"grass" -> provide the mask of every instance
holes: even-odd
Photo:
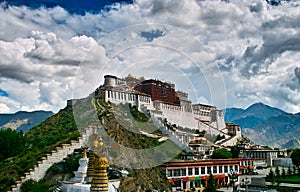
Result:
[[[298,176],[288,176],[290,177],[283,178],[279,178],[278,181],[282,183],[289,183],[296,184],[300,184],[300,177]]]

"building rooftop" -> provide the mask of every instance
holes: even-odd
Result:
[[[186,166],[195,166],[200,165],[198,166],[209,165],[214,165],[219,164],[217,165],[230,164],[237,164],[242,161],[248,161],[261,160],[265,160],[262,158],[235,158],[231,159],[214,159],[196,160],[184,160],[174,159],[170,161],[165,163],[163,166],[169,167]]]

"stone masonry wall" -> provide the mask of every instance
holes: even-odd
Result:
[[[38,161],[37,165],[34,166],[34,168],[29,170],[29,172],[26,172],[24,176],[21,177],[19,181],[15,182],[17,184],[12,186],[12,191],[15,192],[19,192],[22,184],[23,183],[27,180],[32,179],[36,181],[38,181],[44,177],[46,173],[47,170],[55,163],[61,162],[61,161],[69,155],[73,153],[75,149],[78,149],[82,147],[85,142],[86,142],[90,135],[92,135],[94,128],[90,127],[85,129],[85,131],[82,135],[82,137],[79,137],[78,140],[71,140],[70,144],[62,144],[62,146],[61,147],[57,147],[55,151],[54,149],[51,154],[48,154],[44,157],[43,157],[41,161]]]

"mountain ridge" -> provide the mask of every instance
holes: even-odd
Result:
[[[282,110],[259,102],[260,103],[255,103],[251,105],[245,109],[239,108],[227,108],[223,110],[225,114],[225,121],[228,122],[232,122],[238,124],[243,128],[251,128],[257,125],[267,119],[271,117],[277,116],[286,113],[286,112]]]
[[[241,126],[242,132],[243,134],[258,144],[264,145],[268,145],[273,147],[286,148],[291,148],[300,147],[299,143],[300,139],[299,135],[300,129],[300,113],[288,113],[280,109],[261,103],[255,103],[251,105],[245,109],[237,108],[229,108],[225,109],[225,122],[232,122]]]
[[[50,111],[36,110],[38,111],[30,111],[32,112],[24,111],[19,111],[15,113],[10,113],[0,114],[0,129],[5,129],[10,128],[19,131],[27,132],[28,131],[33,127],[39,124],[46,119],[54,115],[54,113]]]

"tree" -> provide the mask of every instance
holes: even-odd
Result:
[[[280,176],[280,171],[278,165],[275,170],[275,176],[276,178],[280,178],[281,174]]]
[[[271,182],[274,186],[275,183],[275,174],[272,168],[271,168],[269,173],[267,177]]]
[[[217,149],[213,151],[213,153],[211,157],[213,159],[227,159],[232,157],[231,153],[225,148],[220,148],[222,149]]]
[[[281,177],[284,178],[286,177],[286,172],[284,168],[282,168],[281,173]]]
[[[293,175],[297,175],[297,167],[295,166],[293,166]]]
[[[294,150],[293,151],[291,155],[291,158],[294,165],[298,167],[300,167],[300,148],[298,148]]]
[[[0,130],[0,162],[2,157],[2,159],[4,159],[17,155],[22,151],[23,151],[27,142],[26,138],[24,137],[22,132],[16,132],[15,130],[7,129],[5,130]]]
[[[78,169],[79,165],[79,159],[83,156],[79,155],[75,156],[76,155],[70,155],[65,159],[64,160],[62,164],[63,166],[62,172],[65,173],[71,173],[71,174]]]
[[[207,186],[204,191],[205,192],[216,192],[217,188],[217,184],[216,180],[211,173],[210,173],[208,181]]]
[[[49,185],[43,180],[38,181],[38,182],[31,179],[26,181],[22,184],[22,185],[20,189],[21,192],[48,192],[48,191],[50,192],[49,187],[50,189],[50,185]]]
[[[239,158],[240,150],[241,149],[237,146],[232,146],[230,151],[232,155],[232,158]]]
[[[287,176],[289,177],[293,175],[293,172],[290,166],[289,165],[287,172]]]

